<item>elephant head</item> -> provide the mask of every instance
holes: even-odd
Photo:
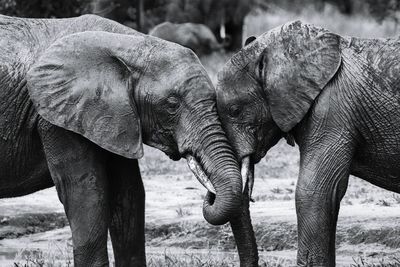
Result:
[[[248,180],[250,195],[252,190],[254,175],[254,165],[262,159],[270,148],[276,144],[282,137],[286,137],[289,143],[293,142],[292,132],[305,116],[319,94],[337,71],[341,63],[341,58],[339,50],[340,42],[340,37],[325,30],[296,21],[284,25],[267,32],[257,38],[251,37],[245,46],[229,60],[218,75],[217,98],[218,111],[227,134],[242,165],[243,178]]]
[[[240,161],[246,163],[248,169],[248,163],[255,164],[263,158],[268,150],[285,136],[291,144],[292,139],[291,132],[307,113],[316,98],[337,71],[341,63],[341,59],[339,51],[340,37],[323,29],[301,23],[298,21],[289,23],[265,33],[257,38],[251,36],[244,47],[227,62],[223,69],[218,75],[217,98],[218,111],[228,136],[232,143]]]
[[[240,170],[235,156],[229,144],[217,114],[215,90],[205,71],[195,54],[190,50],[175,44],[141,34],[128,35],[104,32],[92,32],[88,31],[69,35],[58,40],[45,50],[27,74],[27,83],[30,96],[39,114],[46,120],[55,125],[82,135],[104,149],[127,158],[135,159],[142,157],[142,143],[158,148],[174,160],[186,158],[194,174],[210,192],[204,203],[203,211],[205,219],[212,224],[224,224],[236,213],[240,206],[242,188]]]

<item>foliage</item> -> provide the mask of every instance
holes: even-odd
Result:
[[[0,13],[6,15],[18,16],[22,17],[45,18],[51,18],[68,17],[77,16],[81,14],[86,13],[89,5],[88,0],[0,0]]]
[[[382,22],[383,20],[388,18],[393,20],[397,23],[399,19],[398,12],[400,9],[400,0],[367,0],[368,7],[371,15],[376,18],[379,22]]]

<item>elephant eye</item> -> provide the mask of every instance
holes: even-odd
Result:
[[[177,113],[175,112],[179,109],[180,105],[180,102],[178,98],[174,96],[172,96],[167,99],[167,111],[170,113]]]
[[[241,112],[241,108],[237,105],[233,105],[229,108],[229,112],[230,116],[235,118],[239,116]]]

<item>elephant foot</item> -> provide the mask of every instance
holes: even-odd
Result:
[[[307,251],[300,256],[301,255],[298,255],[297,264],[297,266],[306,267],[335,267],[335,260],[329,259],[320,255],[312,255],[311,252]]]

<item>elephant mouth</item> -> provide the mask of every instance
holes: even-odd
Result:
[[[199,162],[197,161],[195,157],[189,154],[186,157],[187,163],[190,169],[193,173],[199,182],[210,192],[215,195],[216,191],[209,178],[206,174],[203,168]]]

